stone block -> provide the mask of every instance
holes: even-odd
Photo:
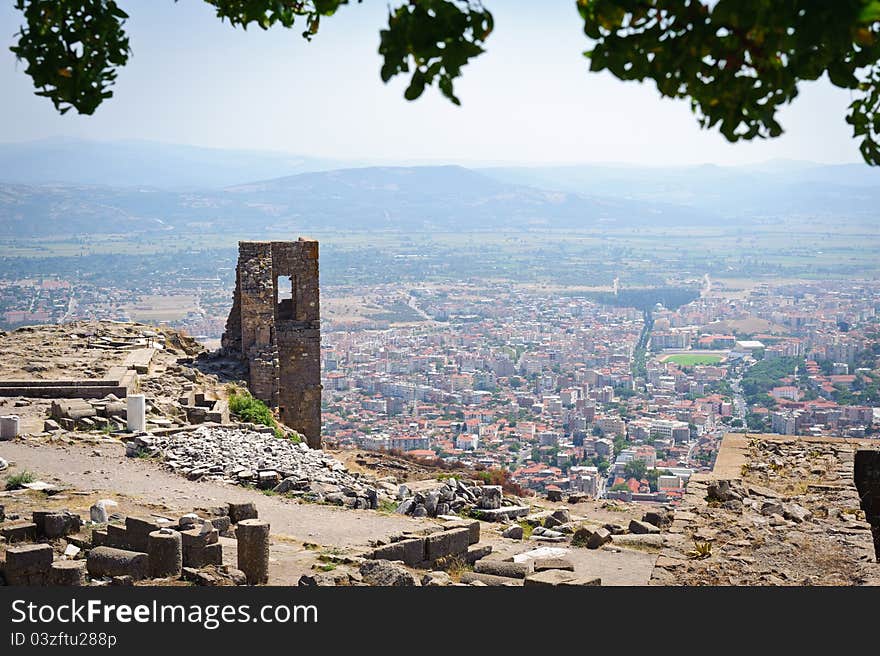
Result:
[[[30,544],[10,547],[6,550],[6,562],[4,575],[8,585],[24,585],[45,584],[45,578],[48,574],[52,564],[54,556],[52,546],[45,544]]]
[[[513,525],[505,529],[502,533],[502,537],[515,540],[522,540],[524,535],[524,530],[521,526],[517,525]]]
[[[125,550],[129,550],[133,547],[130,542],[128,533],[125,527],[115,524],[108,524],[106,528],[107,542],[107,546]]]
[[[597,549],[607,543],[612,541],[611,533],[606,528],[597,528],[587,540],[586,546],[590,549]]]
[[[541,572],[551,570],[557,570],[574,571],[574,565],[569,560],[562,558],[539,558],[534,560],[534,572]]]
[[[378,560],[383,560],[400,561],[409,566],[417,566],[427,560],[426,555],[426,538],[412,538],[398,541],[374,550],[372,558]]]
[[[231,519],[227,516],[221,516],[219,517],[215,517],[209,520],[214,528],[220,533],[224,533],[230,529],[231,525]]]
[[[557,569],[551,569],[528,575],[524,581],[524,587],[554,587],[563,583],[578,579],[573,572]]]
[[[664,510],[652,510],[645,513],[642,519],[642,521],[661,528],[667,527],[672,524],[673,519],[673,515],[671,512]]]
[[[33,541],[37,539],[37,528],[35,524],[31,522],[19,522],[0,528],[0,536],[4,537],[9,544],[18,542]]]
[[[107,530],[96,529],[92,531],[91,538],[91,547],[106,546],[111,546],[110,541]]]
[[[526,506],[504,506],[497,509],[476,509],[480,519],[487,521],[506,521],[520,517],[524,517],[529,514],[530,508]]]
[[[560,508],[552,512],[551,516],[560,524],[558,525],[565,524],[571,522],[571,516],[570,511],[566,508]]]
[[[62,419],[69,420],[78,420],[83,418],[95,416],[97,412],[93,406],[83,399],[60,399],[52,402],[51,407],[51,418],[58,420]]]
[[[479,506],[481,509],[492,510],[501,508],[502,494],[502,487],[494,485],[487,485],[480,488],[481,492],[481,497],[479,502]]]
[[[236,528],[238,569],[245,573],[248,584],[254,585],[267,583],[269,572],[270,524],[267,522],[256,519],[248,519],[241,522]]]
[[[108,521],[111,510],[118,507],[118,503],[116,501],[109,499],[101,499],[90,507],[90,518],[92,522],[99,523],[105,523]]]
[[[359,565],[359,572],[365,582],[372,586],[417,586],[418,582],[414,575],[404,567],[398,563],[381,560],[367,560]]]
[[[182,559],[185,566],[198,568],[210,565],[222,565],[222,546],[218,541],[204,546],[184,546],[183,549]]]
[[[460,578],[460,583],[470,584],[477,582],[491,586],[519,586],[523,585],[523,580],[519,579],[500,576],[489,574],[474,572],[463,572]]]
[[[466,554],[469,545],[470,535],[470,528],[460,528],[433,534],[425,539],[425,550],[426,560],[430,562],[451,556]]]
[[[629,529],[630,533],[635,534],[655,534],[660,533],[660,528],[649,523],[636,520],[630,520]]]
[[[149,518],[136,517],[128,516],[125,522],[126,530],[130,547],[132,550],[146,552],[148,547],[148,537],[150,533],[155,532],[168,524]]]
[[[82,524],[79,516],[66,511],[34,511],[33,516],[34,524],[36,525],[38,537],[44,537],[50,539],[56,539],[78,531],[80,530]]]
[[[236,524],[244,520],[253,519],[257,519],[258,515],[256,505],[252,502],[245,502],[241,503],[233,502],[228,503],[228,515],[232,523]]]
[[[601,578],[597,577],[588,577],[580,577],[572,579],[560,581],[557,586],[601,586]]]
[[[199,527],[180,532],[183,546],[185,548],[204,548],[207,546],[218,542],[219,535],[219,531],[212,528],[204,532],[200,525]]]
[[[450,530],[463,528],[467,528],[469,532],[469,545],[477,544],[480,540],[480,536],[481,526],[479,520],[462,520],[464,521],[451,522],[443,525],[443,530]]]
[[[80,549],[88,549],[94,546],[103,546],[101,545],[94,545],[94,540],[93,536],[86,532],[81,532],[69,535],[65,538],[69,545],[73,545]]]
[[[182,542],[180,533],[167,528],[150,533],[148,537],[148,550],[150,566],[150,574],[152,578],[160,578],[175,577],[180,575],[182,566]]]
[[[493,549],[492,545],[473,545],[468,548],[466,556],[466,562],[470,565],[472,565],[482,558],[484,558],[492,553]]]

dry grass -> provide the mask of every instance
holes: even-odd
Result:
[[[452,557],[447,563],[445,569],[453,581],[457,583],[460,582],[461,577],[464,572],[473,571],[473,567],[459,557]]]

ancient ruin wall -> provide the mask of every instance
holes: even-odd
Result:
[[[294,242],[240,242],[235,295],[222,342],[225,349],[242,357],[249,365],[249,386],[254,396],[277,408],[282,422],[306,436],[310,446],[319,449],[321,442],[320,322],[318,263],[318,241],[301,239]],[[279,280],[290,279],[284,287],[292,290],[289,296],[279,294]]]
[[[854,472],[855,481],[861,500],[861,507],[865,512],[867,520],[871,526],[877,559],[880,563],[880,451],[874,450],[862,450],[855,453]]]

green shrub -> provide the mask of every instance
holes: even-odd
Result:
[[[239,417],[242,421],[267,426],[273,428],[274,435],[278,438],[288,438],[295,443],[302,442],[302,437],[296,433],[287,433],[278,423],[269,407],[262,401],[254,397],[248,392],[238,387],[227,388],[229,392],[229,407],[231,412]]]
[[[27,484],[34,482],[36,478],[35,474],[27,470],[25,470],[15,474],[13,474],[6,477],[6,489],[11,490],[18,489]]]
[[[527,540],[531,537],[534,527],[529,523],[525,521],[521,521],[517,523],[523,530],[523,540]]]
[[[380,501],[377,510],[380,512],[389,514],[395,512],[398,506],[396,502],[386,499],[382,499],[384,500]]]
[[[240,417],[243,421],[272,427],[276,427],[276,421],[270,409],[266,406],[264,402],[252,396],[246,392],[241,393],[233,393],[229,399],[229,407],[232,412]]]

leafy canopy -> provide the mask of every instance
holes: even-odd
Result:
[[[634,478],[640,481],[647,476],[647,466],[644,460],[639,459],[635,459],[626,463],[624,470],[624,475],[627,479]]]
[[[584,53],[592,71],[606,70],[622,80],[653,81],[663,97],[688,99],[701,127],[716,128],[729,140],[779,137],[783,130],[776,116],[780,107],[797,97],[799,83],[826,75],[834,85],[852,90],[853,98],[846,116],[866,163],[880,164],[880,0],[574,0],[592,47]],[[118,70],[132,54],[124,26],[128,16],[114,0],[14,0],[25,21],[11,50],[26,64],[25,72],[32,77],[38,95],[48,97],[62,114],[74,108],[81,114],[92,114],[111,94]],[[384,83],[401,74],[410,78],[404,96],[411,101],[421,96],[426,87],[435,85],[450,102],[460,104],[453,85],[467,63],[484,52],[484,46],[494,27],[493,16],[479,0],[401,0],[389,9],[387,26],[380,31],[381,77]],[[350,0],[207,0],[219,18],[235,27],[291,28],[301,20],[304,38],[311,39],[318,33],[322,19],[331,16]]]

